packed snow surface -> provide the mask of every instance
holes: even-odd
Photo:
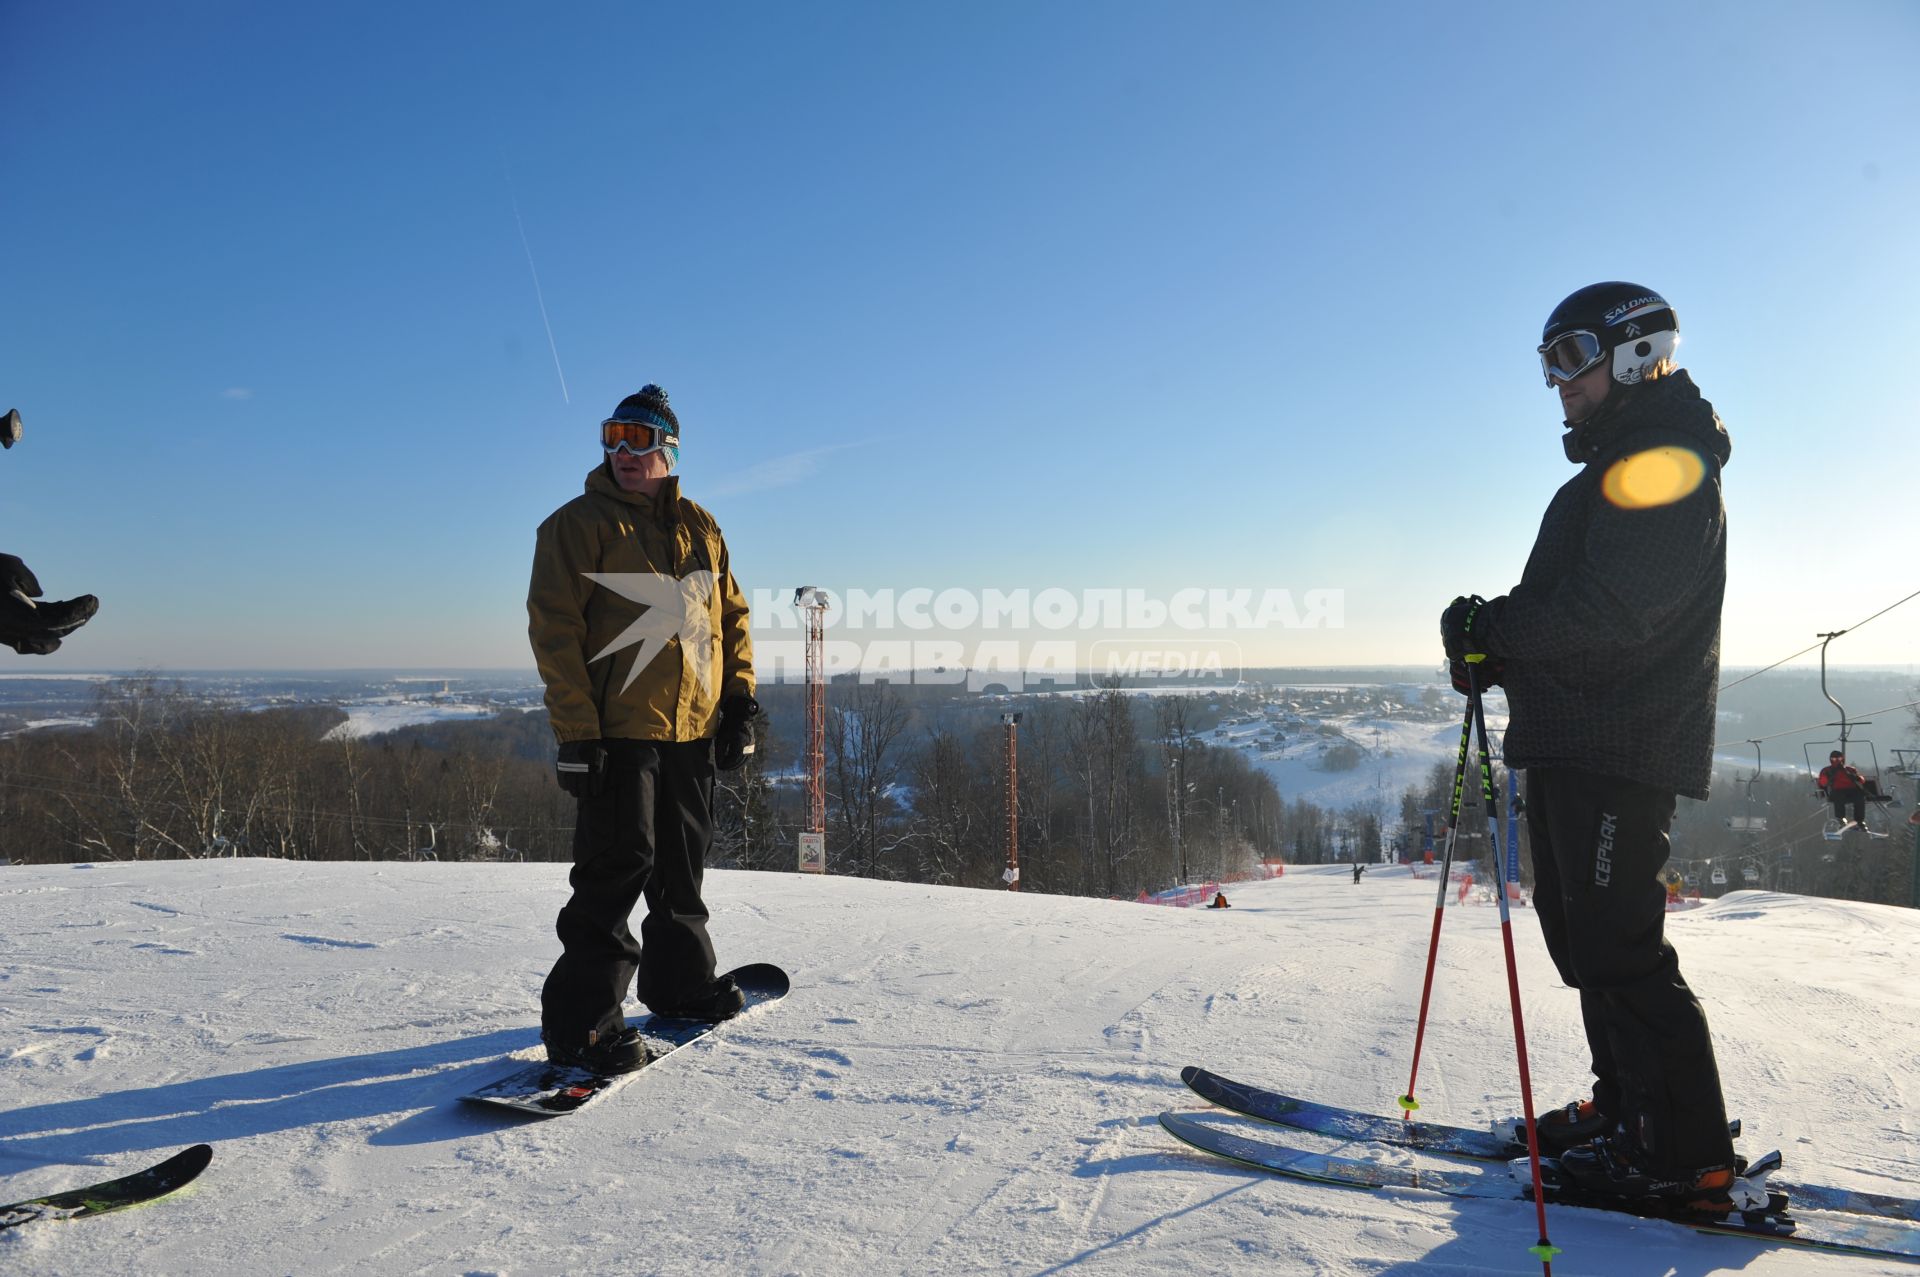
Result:
[[[538,986],[556,951],[551,921],[566,892],[564,865],[330,864],[246,860],[0,868],[0,1202],[130,1172],[196,1141],[215,1145],[214,1164],[190,1190],[133,1211],[0,1233],[0,1270],[12,1275],[105,1273],[1184,1274],[1539,1273],[1529,1204],[1343,1190],[1269,1177],[1184,1149],[1154,1123],[1162,1108],[1205,1108],[1177,1079],[1189,1062],[1327,1101],[1388,1113],[1406,1082],[1435,887],[1378,867],[1356,886],[1341,865],[1228,889],[1231,909],[1208,910],[775,874],[711,873],[712,926],[724,962],[776,961],[795,977],[791,996],[669,1057],[593,1111],[541,1123],[461,1106],[454,1097],[536,1049]],[[1778,1145],[1796,1177],[1915,1196],[1920,1076],[1920,912],[1743,891],[1669,920],[1686,972],[1710,1009],[1724,1081],[1753,1154]],[[1517,1110],[1518,1087],[1495,908],[1448,908],[1419,1089],[1425,1116],[1470,1125]],[[1911,1266],[1697,1235],[1671,1224],[1558,1208],[1548,1214],[1558,1274],[1911,1274]],[[1575,1000],[1555,979],[1526,909],[1514,925],[1539,1104],[1565,1103],[1586,1082]],[[1340,1147],[1307,1134],[1271,1132],[1311,1149]]]

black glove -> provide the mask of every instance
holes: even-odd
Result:
[[[559,786],[576,800],[598,796],[604,789],[607,753],[600,740],[562,742],[558,748],[556,775]]]
[[[0,594],[17,591],[31,598],[39,598],[42,594],[42,590],[35,576],[19,557],[0,553]]]
[[[1479,595],[1467,597],[1456,597],[1443,613],[1440,626],[1445,654],[1450,661],[1460,660],[1469,653],[1483,650],[1478,645],[1477,631],[1483,622],[1487,602]]]
[[[1449,665],[1450,680],[1455,691],[1463,695],[1470,694],[1470,679],[1477,681],[1481,693],[1502,685],[1506,662],[1497,658],[1487,657],[1478,662],[1470,663],[1462,659],[1450,660]]]
[[[97,612],[99,605],[96,596],[84,595],[73,599],[35,604],[33,599],[42,592],[35,576],[18,557],[0,554],[0,642],[23,654],[47,654],[59,648],[61,639],[90,620]]]
[[[753,721],[761,712],[756,698],[746,694],[733,694],[722,701],[720,722],[714,740],[714,763],[717,770],[732,771],[743,765],[747,756],[755,752]]]

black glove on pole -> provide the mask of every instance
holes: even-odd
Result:
[[[1470,694],[1470,684],[1476,685],[1480,691],[1485,692],[1503,685],[1506,662],[1489,656],[1474,663],[1465,658],[1449,661],[1450,682],[1454,690],[1463,695]]]
[[[714,740],[714,764],[717,770],[732,771],[741,767],[747,757],[755,752],[753,721],[761,713],[757,700],[750,695],[734,694],[722,701],[720,722]]]
[[[1476,630],[1482,610],[1487,603],[1480,595],[1456,597],[1443,613],[1440,625],[1444,649],[1450,661],[1462,660],[1471,653],[1480,652]]]
[[[1485,653],[1479,632],[1496,606],[1477,595],[1456,597],[1443,613],[1440,626],[1443,645],[1448,661],[1451,686],[1459,693],[1467,696],[1475,688],[1483,692],[1501,684],[1506,662]]]

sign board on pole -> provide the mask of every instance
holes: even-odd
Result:
[[[825,874],[825,842],[824,833],[802,832],[798,834],[798,871]]]

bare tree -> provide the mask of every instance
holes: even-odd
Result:
[[[897,692],[886,684],[863,684],[833,699],[828,708],[826,731],[827,764],[833,785],[830,793],[851,862],[864,864],[864,876],[880,877],[884,856],[899,844],[884,837],[882,817],[901,766],[897,745],[909,722],[910,710]]]
[[[151,672],[103,683],[95,696],[97,726],[93,743],[99,745],[100,790],[77,799],[71,792],[63,796],[68,840],[86,855],[109,859],[144,859],[156,854],[191,855],[193,851],[170,835],[166,827],[172,778],[157,761],[156,738],[169,729],[178,701]],[[78,760],[70,753],[67,759],[74,773],[83,773]]]
[[[1154,708],[1166,782],[1166,816],[1174,854],[1174,871],[1179,881],[1186,882],[1190,878],[1185,847],[1185,833],[1189,788],[1188,752],[1191,739],[1191,699],[1183,696],[1155,697]]]
[[[918,881],[950,884],[959,881],[977,849],[976,824],[994,828],[979,809],[977,777],[968,751],[952,731],[931,731],[910,768],[915,790],[913,807],[916,820],[913,843],[917,854]]]
[[[502,858],[505,846],[494,827],[497,819],[495,809],[505,770],[505,758],[468,752],[460,755],[454,769],[456,796],[467,832],[463,845],[467,851],[466,859],[493,860]]]
[[[351,856],[355,859],[370,859],[374,857],[362,802],[363,783],[371,772],[371,761],[367,759],[364,743],[344,725],[333,738],[338,747],[347,829],[347,836]]]
[[[1088,839],[1085,850],[1104,894],[1111,896],[1121,893],[1120,866],[1137,851],[1136,798],[1142,779],[1138,756],[1138,740],[1129,697],[1112,683],[1080,701],[1071,719],[1070,747],[1078,754],[1078,769],[1085,783],[1088,814]]]

